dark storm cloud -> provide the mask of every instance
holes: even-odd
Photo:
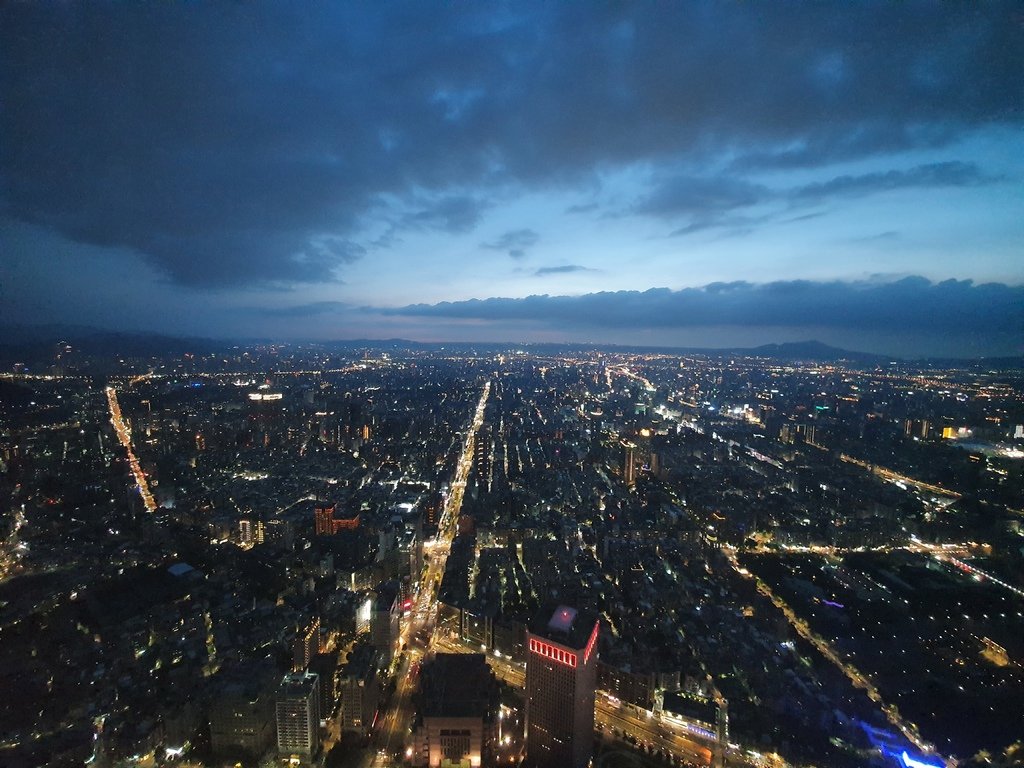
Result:
[[[923,125],[916,125],[896,119],[867,120],[848,124],[850,130],[845,134],[824,130],[809,134],[780,149],[764,151],[753,149],[739,155],[730,166],[736,171],[803,169],[911,148],[938,148],[951,143],[961,136],[966,123],[929,122]]]
[[[746,232],[761,224],[776,220],[783,209],[756,215],[738,212],[761,204],[784,203],[799,205],[819,204],[833,199],[859,197],[905,189],[979,186],[1000,181],[1001,177],[984,174],[975,164],[951,161],[856,175],[844,175],[790,189],[774,189],[732,177],[671,177],[653,185],[652,190],[628,209],[627,213],[649,215],[670,220],[690,220],[687,224],[673,231],[672,236],[686,235],[714,228],[727,228],[737,232]],[[782,220],[786,223],[806,220],[822,214],[815,213]]]
[[[675,218],[681,215],[693,216],[699,219],[712,217],[739,208],[755,205],[768,197],[771,192],[765,187],[734,178],[715,178],[675,177],[655,187],[652,192],[633,206],[630,212],[669,218]]]
[[[505,251],[513,258],[520,259],[524,257],[527,249],[535,245],[539,240],[539,234],[530,229],[519,229],[506,232],[492,242],[481,244],[484,248],[501,251]]]
[[[894,282],[784,281],[761,284],[743,282],[715,283],[699,288],[604,292],[572,296],[535,295],[520,299],[498,298],[409,306],[381,311],[386,314],[496,321],[529,321],[555,326],[626,329],[653,328],[661,329],[719,326],[770,326],[815,327],[878,331],[898,328],[905,331],[958,332],[996,330],[1024,333],[1024,287],[951,280],[934,284],[923,277],[907,277]]]
[[[541,277],[550,275],[576,273],[583,272],[595,272],[598,270],[579,265],[560,265],[562,266],[545,267],[537,269],[534,273],[535,276]]]
[[[816,201],[832,197],[847,196],[861,196],[892,190],[933,187],[962,187],[990,183],[999,179],[984,174],[973,164],[954,161],[922,165],[905,170],[892,170],[888,172],[838,176],[828,181],[806,185],[790,192],[790,199],[800,201]]]
[[[488,202],[469,196],[448,196],[435,201],[420,209],[403,217],[402,222],[407,227],[423,227],[445,231],[453,234],[471,231],[479,221],[483,211],[490,206]]]
[[[367,252],[365,247],[350,240],[334,236],[327,235],[320,238],[312,238],[311,249],[330,259],[343,263],[351,263],[363,257]]]
[[[816,205],[839,199],[859,198],[904,189],[977,186],[1002,181],[1002,177],[984,173],[975,164],[952,161],[856,175],[849,174],[790,188],[774,188],[726,176],[707,177],[673,176],[654,182],[648,194],[627,209],[627,213],[647,215],[686,223],[670,232],[670,238],[719,228],[729,234],[747,234],[768,223],[795,223],[824,215],[820,212],[794,216],[789,215],[793,206]]]
[[[1024,44],[1017,3],[956,4],[868,2],[842,7],[806,3],[612,4],[526,2],[511,4],[6,3],[0,11],[0,213],[93,244],[128,247],[144,254],[174,280],[196,286],[330,280],[355,256],[370,216],[393,223],[382,244],[392,243],[403,226],[469,232],[480,218],[480,200],[526,186],[574,184],[637,161],[703,169],[734,157],[733,169],[770,165],[807,166],[903,149],[944,145],[982,127],[1020,124],[1024,107]],[[757,193],[739,183],[733,190],[648,198],[648,213],[667,216],[673,206],[727,211]],[[324,246],[334,237],[353,247]]]

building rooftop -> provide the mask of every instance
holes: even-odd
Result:
[[[423,663],[421,675],[422,716],[427,717],[486,717],[491,710],[497,691],[493,675],[483,654],[437,654],[432,661]]]
[[[588,610],[579,610],[563,604],[548,605],[541,609],[527,627],[532,635],[542,637],[570,648],[581,650],[585,648],[599,619],[598,614]]]
[[[375,647],[366,643],[357,643],[350,652],[341,670],[340,677],[346,679],[365,680],[373,676],[379,652]]]
[[[573,608],[563,605],[559,605],[552,614],[548,622],[547,626],[549,630],[565,633],[570,633],[578,612]]]
[[[305,672],[307,673],[291,673],[287,674],[283,677],[279,691],[279,695],[289,697],[296,696],[303,697],[308,696],[310,690],[316,682],[318,678],[317,674]]]
[[[667,712],[707,723],[715,724],[717,716],[717,705],[712,699],[675,692],[665,692],[664,697],[664,708]]]
[[[186,575],[194,571],[193,567],[187,563],[181,562],[182,563],[177,563],[171,566],[167,569],[170,574],[177,577]]]

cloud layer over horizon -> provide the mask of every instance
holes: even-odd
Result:
[[[7,273],[9,313],[34,305],[89,323],[101,311],[82,298],[65,305],[38,276],[79,255],[79,286],[98,295],[130,269],[173,331],[172,302],[192,301],[208,323],[229,333],[235,307],[263,306],[271,317],[298,319],[307,308],[386,306],[394,320],[411,304],[468,307],[473,297],[496,312],[506,297],[529,306],[538,283],[559,294],[640,296],[652,285],[855,283],[876,272],[1024,284],[1021,253],[1024,156],[1024,18],[1015,4],[865,3],[843,8],[804,4],[599,5],[531,2],[463,5],[385,4],[6,4],[0,10],[0,215],[17,242],[0,259]],[[752,287],[702,293],[709,312],[740,326]],[[647,322],[646,305],[667,300],[655,290],[641,303],[620,300],[608,309],[620,329]],[[865,311],[861,289],[832,297]],[[559,304],[561,313],[599,311],[578,301]],[[684,291],[673,293],[672,311],[698,300]],[[223,313],[201,305],[216,294]]]
[[[379,309],[383,314],[499,321],[520,321],[588,327],[642,328],[710,326],[760,326],[764,325],[834,327],[874,330],[891,326],[911,331],[1015,333],[1024,340],[1024,286],[952,280],[935,283],[917,275],[893,281],[848,282],[780,281],[756,285],[748,282],[716,283],[697,288],[602,292],[572,296],[532,295],[522,298],[493,298]]]

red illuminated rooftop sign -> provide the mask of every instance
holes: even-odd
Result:
[[[577,654],[566,651],[539,640],[531,638],[529,641],[529,650],[534,653],[573,668],[577,667]]]

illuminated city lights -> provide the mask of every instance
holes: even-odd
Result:
[[[944,765],[940,763],[930,763],[910,757],[906,751],[903,751],[900,756],[901,761],[906,768],[944,768]]]
[[[158,507],[149,489],[148,481],[132,448],[131,441],[131,433],[122,416],[116,390],[112,387],[106,387],[106,393],[110,413],[110,417],[119,441],[125,450],[127,455],[129,466],[134,477],[146,510],[154,513]]]
[[[919,376],[843,367],[600,353],[461,357],[422,350],[352,366],[323,359],[338,374],[278,374],[314,368],[277,350],[274,374],[239,373],[226,355],[219,371],[154,374],[111,378],[108,390],[81,379],[31,380],[35,412],[54,415],[17,434],[0,435],[0,467],[52,466],[54,479],[38,489],[24,473],[12,488],[13,525],[0,544],[0,577],[12,580],[50,566],[59,540],[89,541],[108,565],[107,591],[173,579],[172,588],[218,590],[238,595],[231,605],[201,601],[146,605],[147,622],[169,622],[138,634],[128,622],[121,675],[157,685],[164,670],[216,687],[241,657],[260,657],[273,647],[297,664],[332,668],[322,654],[340,654],[335,680],[355,650],[385,642],[391,653],[361,679],[388,696],[366,701],[357,726],[368,740],[362,768],[420,765],[428,753],[417,725],[422,664],[442,653],[477,653],[508,687],[491,748],[502,764],[523,761],[527,662],[563,681],[592,668],[598,676],[593,735],[605,749],[663,755],[684,765],[783,768],[792,764],[826,765],[858,737],[835,710],[890,724],[874,754],[905,768],[940,768],[961,759],[974,736],[948,719],[967,700],[1006,731],[999,680],[1011,691],[1021,675],[1006,629],[1021,625],[1020,588],[1000,551],[1019,544],[1022,516],[995,503],[1009,457],[946,448],[929,408],[942,409],[941,396],[925,401]],[[972,528],[957,486],[938,494],[939,468],[909,461],[934,449],[954,466],[974,468],[993,524]],[[84,647],[110,647],[110,630],[94,622],[96,583],[74,569],[58,597],[31,600],[39,613],[62,597],[75,603]],[[805,723],[771,719],[780,734],[812,746],[765,750],[751,726],[768,697],[815,715]],[[885,440],[862,440],[858,429],[911,388],[919,418],[891,418]],[[193,746],[160,739],[132,742],[129,755],[198,763]],[[542,598],[553,606],[526,643],[516,642],[515,624]],[[323,753],[345,743],[337,708],[321,733]],[[272,408],[248,407],[255,381],[283,399]],[[943,682],[948,697],[920,697],[915,684],[925,674]],[[82,497],[102,509],[102,523],[90,532]],[[985,406],[1007,411],[1015,394],[990,394]],[[124,733],[124,711],[114,703],[112,733]],[[127,611],[142,589],[112,596]],[[149,498],[160,515],[127,514]],[[993,428],[1011,434],[1017,417],[1008,417]],[[122,684],[102,671],[96,687]],[[875,401],[863,411],[850,410],[870,393]],[[199,532],[199,543],[180,538],[183,529]],[[880,620],[900,615],[898,633]],[[704,672],[675,676],[697,661]],[[584,611],[600,624],[580,629]],[[274,577],[256,564],[279,563]],[[824,717],[835,740],[821,739]],[[880,459],[899,479],[878,472]],[[146,546],[130,545],[142,530]]]
[[[531,638],[529,642],[529,648],[531,652],[555,661],[566,666],[575,668],[577,665],[577,655],[559,648],[547,643]]]

